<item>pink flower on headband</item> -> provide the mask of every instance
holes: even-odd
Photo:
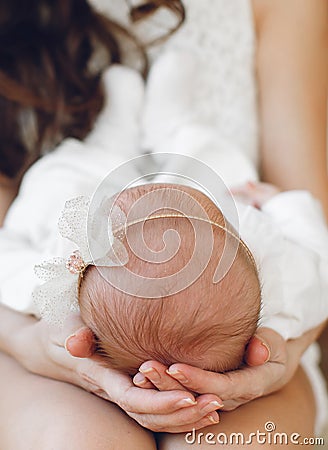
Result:
[[[71,274],[82,274],[85,268],[86,268],[86,264],[84,262],[81,254],[80,251],[76,250],[71,254],[66,263],[66,267]]]

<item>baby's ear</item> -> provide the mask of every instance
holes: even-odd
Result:
[[[92,356],[95,352],[96,347],[95,342],[95,337],[92,331],[84,324],[79,316],[75,316],[68,319],[65,323],[65,328],[67,331],[66,336],[68,335],[65,341],[65,348],[72,356],[82,358],[87,358]]]

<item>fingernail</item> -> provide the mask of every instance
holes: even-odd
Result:
[[[88,327],[84,326],[83,326],[75,332],[67,337],[64,345],[67,351],[67,345],[71,339],[72,339],[78,336],[76,335],[81,335],[79,336],[81,340],[85,340],[88,338],[90,338],[90,333],[93,337],[93,334],[91,330]]]
[[[142,369],[144,368],[139,368],[139,371],[153,381],[156,381],[161,379],[160,375],[157,371],[157,370],[152,367],[148,368]]]
[[[146,379],[142,373],[138,372],[134,377],[133,380],[134,384],[140,384],[138,385],[145,384],[147,380]]]
[[[185,398],[183,399],[178,401],[177,406],[180,407],[184,407],[193,406],[197,405],[197,401],[190,398]]]
[[[188,381],[184,374],[177,370],[173,370],[167,369],[166,372],[168,374],[177,380],[183,383],[187,383]]]
[[[95,345],[93,332],[88,328],[84,326],[78,330],[74,333],[70,335],[65,339],[64,346],[68,353],[75,357],[83,357],[83,358],[92,356],[95,352]]]
[[[265,363],[269,361],[270,357],[270,350],[266,343],[262,342],[261,343],[261,344],[267,351],[268,356],[267,357],[265,361]]]
[[[202,413],[213,412],[214,409],[219,408],[219,403],[214,401],[208,403],[201,409]]]
[[[67,337],[65,341],[64,346],[67,352],[68,351],[69,353],[68,345],[70,340],[76,337],[76,334],[71,334],[71,335]]]
[[[213,401],[209,403],[212,404],[212,405],[217,407],[218,408],[223,408],[224,406],[224,404],[222,403],[217,402],[219,401]]]
[[[216,424],[219,423],[220,420],[218,415],[217,413],[213,413],[206,416],[206,417],[212,424]]]

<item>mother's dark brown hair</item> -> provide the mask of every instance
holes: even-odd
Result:
[[[130,33],[114,22],[93,10],[86,0],[30,0],[26,3],[19,0],[2,0],[0,5],[0,175],[17,181],[28,167],[43,154],[51,150],[67,136],[82,139],[87,135],[103,105],[104,97],[101,82],[101,76],[103,69],[112,63],[122,62],[123,57],[121,44],[124,39],[130,39],[138,50],[146,72],[147,66],[145,50]],[[162,6],[168,8],[177,15],[177,28],[184,19],[184,8],[179,0],[154,0],[144,2],[140,6],[132,8],[130,12],[131,21],[135,22],[147,18]],[[96,62],[98,49],[101,49],[101,61]],[[169,34],[175,30],[167,30]]]

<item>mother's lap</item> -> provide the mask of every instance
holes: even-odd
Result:
[[[156,445],[152,434],[139,426],[116,406],[69,384],[59,382],[28,373],[9,357],[0,353],[0,450],[72,450],[76,449],[101,450],[156,450]],[[268,420],[275,423],[278,431],[287,433],[298,432],[304,436],[313,436],[314,402],[311,389],[303,372],[300,368],[291,383],[278,393],[252,402],[229,413],[221,413],[221,423],[201,431],[205,433],[223,433],[227,434],[239,432],[246,434],[261,429]],[[164,434],[157,436],[159,450],[179,450],[193,446],[185,442],[185,434],[178,435]],[[214,445],[204,443],[204,437],[201,445],[195,444],[197,448],[208,448]],[[263,444],[260,449],[266,448]],[[256,448],[255,443],[251,448]]]
[[[139,426],[116,406],[97,397],[75,386],[41,377],[28,373],[10,358],[0,353],[0,446],[1,450],[112,450],[127,450],[132,449],[155,450],[156,446],[152,434]]]

